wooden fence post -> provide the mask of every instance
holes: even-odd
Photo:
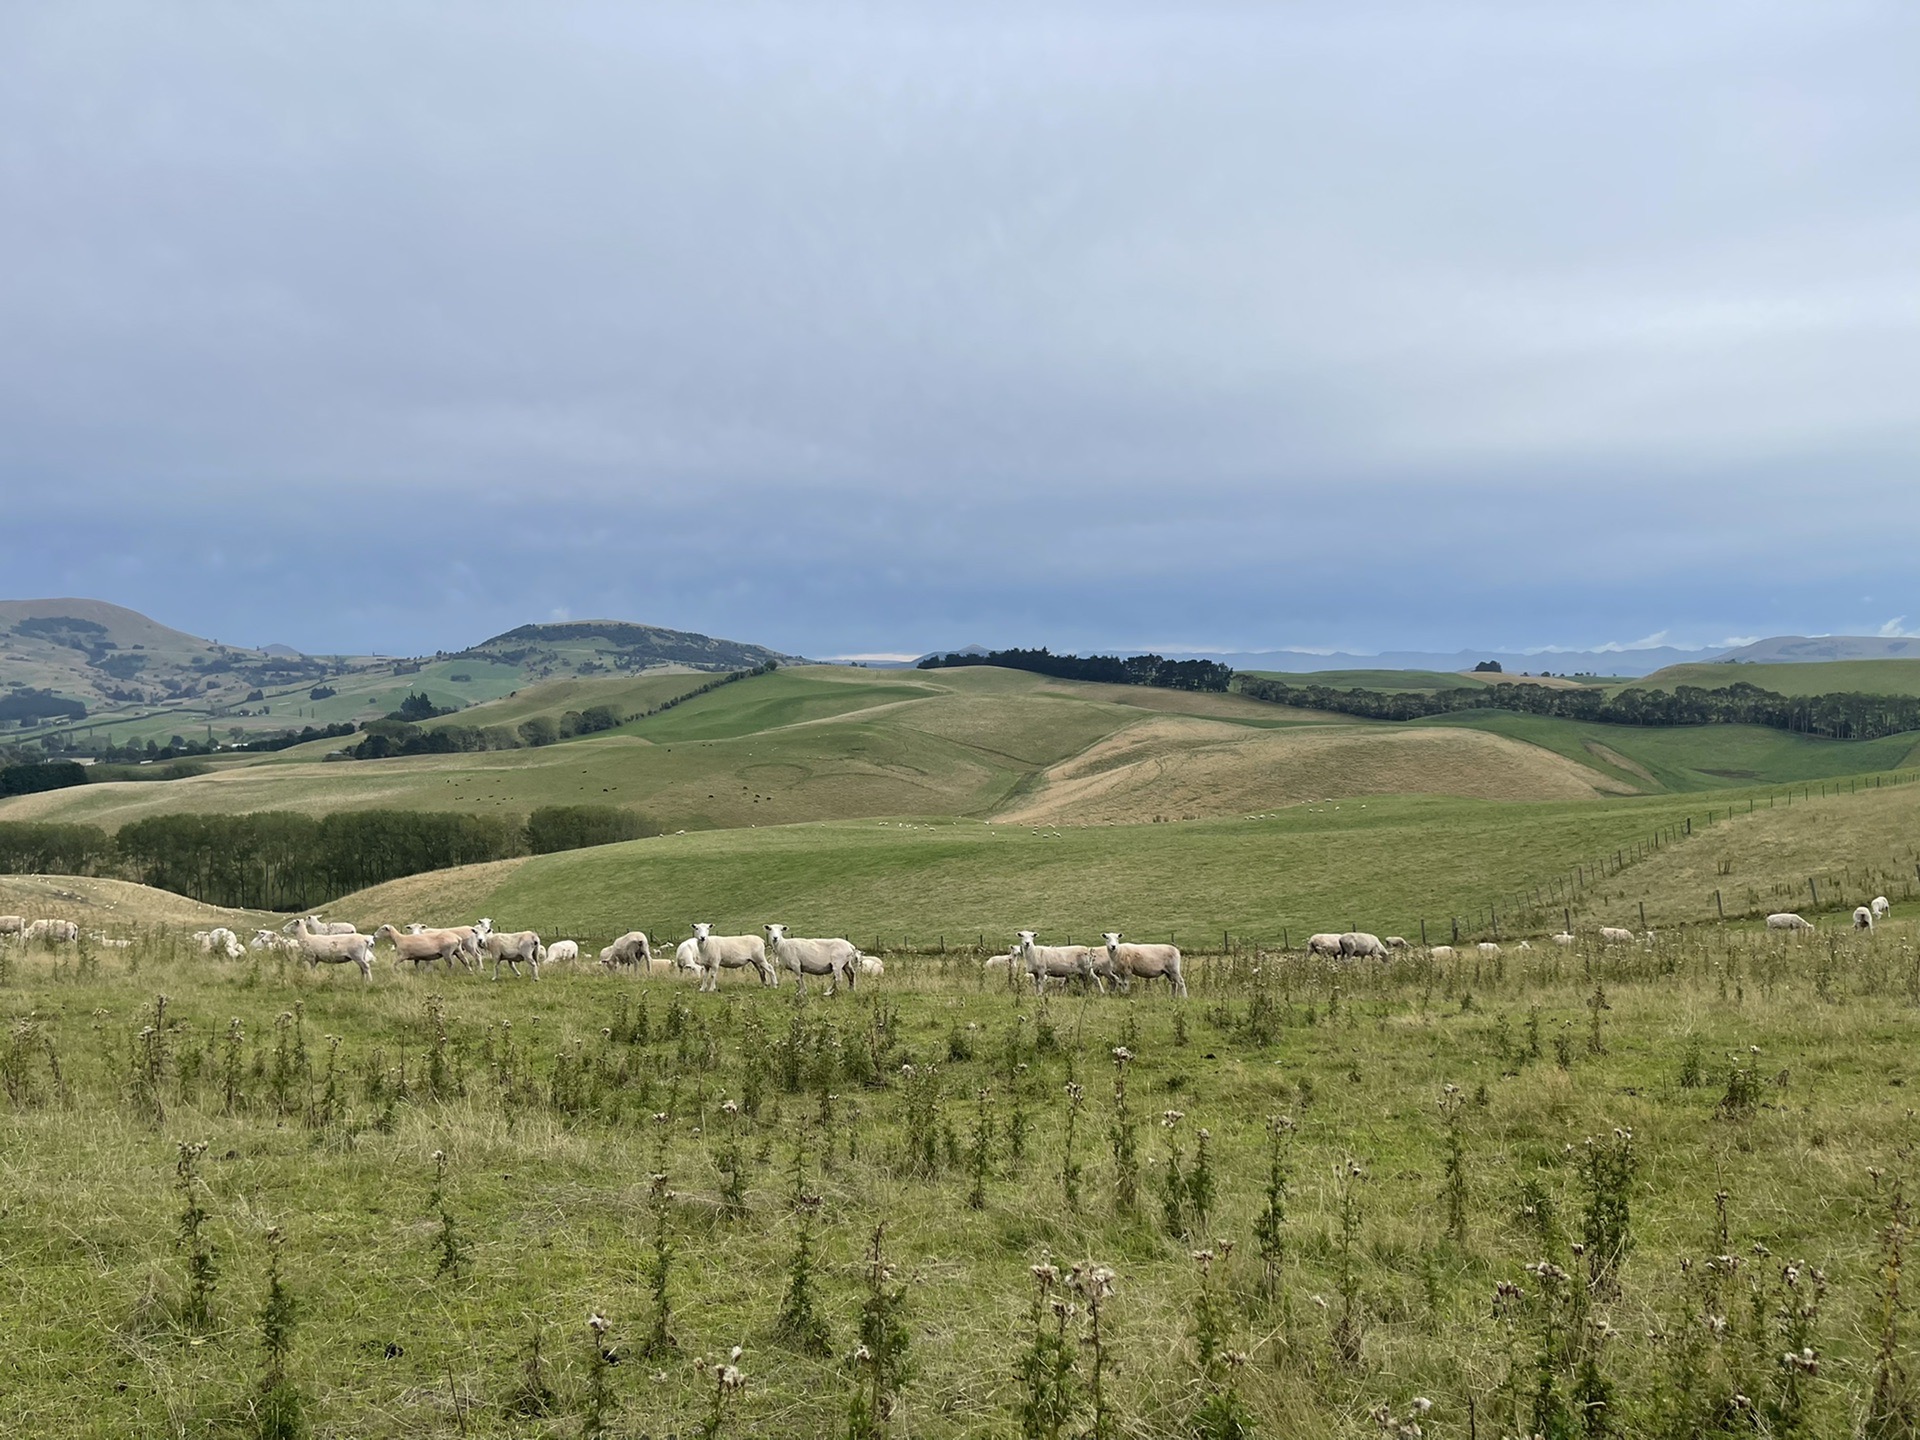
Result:
[[[1719,918],[1723,923],[1725,918],[1721,892],[1718,888],[1715,892],[1716,904]]]
[[[1817,890],[1817,886],[1813,877],[1809,876],[1808,881],[1812,898],[1813,907],[1817,909],[1819,904]]]
[[[1644,900],[1639,902],[1639,912],[1643,933],[1647,928],[1647,924],[1645,911]]]
[[[1421,942],[1423,949],[1428,946],[1426,923],[1423,917],[1420,921]]]

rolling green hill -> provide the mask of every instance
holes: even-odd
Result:
[[[1015,927],[1037,928],[1055,942],[1083,941],[1116,926],[1134,937],[1216,949],[1222,935],[1274,945],[1320,930],[1365,929],[1444,940],[1456,916],[1468,937],[1486,934],[1495,907],[1507,936],[1559,928],[1562,904],[1550,887],[1584,866],[1590,884],[1568,901],[1577,923],[1637,924],[1641,899],[1656,926],[1713,919],[1717,886],[1731,914],[1808,906],[1806,875],[1836,876],[1825,903],[1850,906],[1876,893],[1911,896],[1920,784],[1786,800],[1780,793],[1730,805],[1724,796],[1663,796],[1524,805],[1434,798],[1388,798],[1303,805],[1259,816],[1157,825],[1062,827],[983,821],[863,821],[678,835],[416,876],[339,900],[330,912],[368,924],[391,918],[493,916],[499,924],[602,942],[632,927],[677,940],[695,918],[743,932],[775,919],[807,932],[846,934],[864,946],[1007,945]],[[1676,836],[1635,862],[1632,847],[1671,826]],[[1522,911],[1514,897],[1539,885],[1540,907]],[[1732,856],[1735,876],[1715,878],[1718,860]],[[1604,862],[1618,851],[1630,862],[1615,874]]]
[[[1548,749],[1631,785],[1635,790],[1682,792],[1759,785],[1774,785],[1901,768],[1920,759],[1920,735],[1904,734],[1866,742],[1837,741],[1748,725],[1645,727],[1586,723],[1486,709],[1406,722],[1412,728],[1465,728],[1509,737]]]
[[[1787,697],[1837,693],[1920,695],[1920,660],[1898,658],[1769,664],[1714,663],[1671,666],[1641,679],[1618,684],[1613,689],[1640,688],[1672,691],[1685,684],[1711,690],[1743,682]]]

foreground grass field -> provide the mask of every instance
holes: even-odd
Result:
[[[266,961],[210,962],[163,933],[122,951],[6,951],[1,1255],[11,1429],[38,1436],[253,1434],[261,1431],[269,1234],[294,1311],[276,1403],[297,1403],[317,1435],[845,1435],[856,1395],[879,1396],[877,1433],[920,1436],[1233,1433],[1374,1436],[1415,1415],[1424,1435],[1907,1434],[1920,1409],[1910,1320],[1889,1302],[1912,1185],[1919,975],[1908,931],[1800,943],[1728,930],[1649,950],[1551,952],[1342,972],[1270,957],[1195,958],[1192,999],[1015,995],[965,957],[890,960],[886,976],[836,997],[559,972],[536,984],[380,972],[373,984]],[[1085,1292],[1059,1286],[1072,1312],[1034,1324],[1035,1264],[1110,1266],[1095,1350]],[[715,1384],[733,1345],[744,1388]],[[866,1258],[882,1225],[883,1278]]]

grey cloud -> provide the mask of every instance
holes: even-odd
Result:
[[[1899,5],[1341,6],[335,6],[188,12],[77,3],[0,14],[0,472],[17,515],[76,543],[26,560],[9,587],[145,588],[162,617],[239,611],[221,585],[304,532],[502,529],[562,563],[503,593],[481,567],[452,567],[406,593],[376,570],[331,623],[456,645],[472,622],[609,611],[819,651],[899,650],[963,639],[1066,644],[1581,645],[1664,629],[1701,638],[1796,623],[1835,629],[1863,589],[1902,609],[1912,585],[1888,556],[1853,544],[1860,511],[1912,528],[1920,340],[1917,14]],[[761,563],[691,590],[671,566],[696,546],[769,538],[819,561],[797,584]],[[221,558],[184,575],[161,546],[215,535]],[[1820,572],[1780,576],[1752,559],[1824,546]],[[310,597],[248,601],[305,625]],[[122,531],[91,529],[73,511],[127,517]],[[618,564],[640,536],[648,564]]]

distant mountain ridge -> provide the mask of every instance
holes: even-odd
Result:
[[[1800,663],[1863,659],[1920,658],[1920,638],[1877,636],[1781,636],[1766,639],[1710,658],[1723,662],[1777,663]]]
[[[541,680],[657,670],[737,671],[799,660],[766,647],[638,623],[603,620],[524,625],[459,652],[406,658],[304,654],[280,643],[259,648],[221,644],[163,625],[136,611],[98,600],[69,598],[0,601],[0,726],[19,735],[72,726],[92,734],[137,723],[148,736],[200,732],[206,740],[279,732],[296,723],[362,721],[390,711],[416,689],[438,707],[457,710]]]

